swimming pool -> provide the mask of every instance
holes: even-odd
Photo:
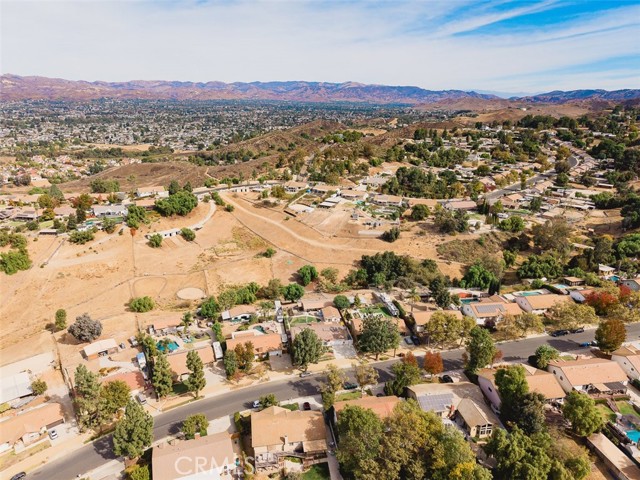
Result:
[[[536,291],[522,291],[524,292],[520,292],[520,296],[536,296],[541,294],[540,292]]]
[[[609,277],[609,280],[614,282],[617,283],[619,282],[620,278],[619,276],[614,275]]]
[[[640,439],[640,431],[636,430],[630,430],[625,432],[628,438],[632,440],[634,443],[638,443],[638,442]]]
[[[179,346],[176,342],[172,342],[167,345],[168,352],[172,352],[180,347]],[[165,352],[165,346],[162,342],[158,342],[157,347],[161,352]]]
[[[465,304],[466,305],[479,302],[479,300],[475,298],[464,298],[460,300],[461,304]]]
[[[558,289],[564,289],[568,288],[568,286],[563,284],[555,284],[554,287]]]

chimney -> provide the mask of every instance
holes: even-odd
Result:
[[[285,434],[284,437],[284,444],[285,446],[288,445],[289,441],[288,439],[288,435]]]

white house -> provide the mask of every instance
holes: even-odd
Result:
[[[546,401],[556,401],[564,398],[566,394],[556,378],[552,373],[523,364],[525,371],[525,378],[529,387],[529,391],[539,393],[544,396]],[[495,383],[495,375],[498,370],[497,368],[486,368],[478,371],[478,385],[485,396],[491,404],[494,411],[499,412],[502,400],[499,395],[497,387]]]
[[[516,302],[520,307],[523,310],[528,313],[532,313],[540,315],[546,313],[547,310],[559,303],[568,301],[568,297],[564,295],[550,294],[543,294],[539,295],[521,296],[516,297]]]
[[[510,315],[517,316],[522,314],[522,310],[517,304],[513,303],[489,302],[478,302],[462,305],[462,313],[466,316],[473,317],[478,325],[494,325],[500,321],[505,315]]]
[[[638,279],[627,279],[625,280],[621,280],[621,284],[636,292],[640,291],[640,280]]]
[[[596,393],[625,392],[627,387],[628,379],[626,374],[619,364],[613,361],[597,358],[589,358],[570,361],[557,360],[549,363],[547,370],[554,374],[565,392],[569,393],[573,390],[589,393],[593,392]]]
[[[233,442],[227,431],[190,440],[180,441],[172,444],[163,443],[153,448],[152,461],[152,472],[154,480],[231,480],[236,477],[236,462],[237,456],[233,447]]]
[[[92,211],[94,216],[99,217],[123,217],[127,215],[128,211],[125,205],[119,204],[114,204],[112,205],[96,205],[92,206]]]
[[[596,290],[592,289],[582,289],[580,290],[572,290],[569,295],[575,302],[580,303],[584,303],[586,300],[587,296],[594,292]]]
[[[639,350],[632,346],[623,346],[612,353],[611,360],[617,363],[624,371],[630,379],[640,379],[640,350]]]
[[[136,198],[152,197],[154,196],[162,198],[169,196],[169,192],[165,190],[164,186],[154,186],[150,187],[143,187],[136,190]]]

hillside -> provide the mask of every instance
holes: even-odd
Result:
[[[40,77],[24,77],[8,74],[0,77],[0,101],[34,99],[63,100],[76,100],[83,101],[103,98],[126,99],[216,100],[268,100],[314,102],[357,102],[387,104],[415,104],[433,102],[447,98],[498,98],[491,95],[485,95],[457,90],[434,91],[412,86],[367,85],[353,82],[336,83],[292,81],[286,82],[262,82],[240,83],[208,82],[204,83],[163,81],[96,82],[78,81]]]
[[[630,89],[613,91],[597,90],[554,91],[533,96],[516,97],[506,100],[490,94],[481,94],[473,91],[451,90],[428,90],[413,86],[370,85],[353,82],[335,83],[296,81],[274,82],[227,83],[214,81],[205,82],[151,81],[104,82],[75,81],[43,77],[6,74],[0,77],[0,100],[6,101],[36,99],[85,101],[103,98],[123,99],[194,100],[264,100],[326,103],[335,102],[353,102],[383,104],[406,104],[417,105],[441,102],[469,101],[477,106],[485,101],[506,105],[514,101],[529,103],[547,103],[560,104],[577,100],[595,99],[618,102],[640,98],[640,90]]]

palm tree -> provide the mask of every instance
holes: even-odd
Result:
[[[411,313],[413,314],[415,303],[421,300],[421,298],[415,286],[411,289],[410,293],[411,309]]]

